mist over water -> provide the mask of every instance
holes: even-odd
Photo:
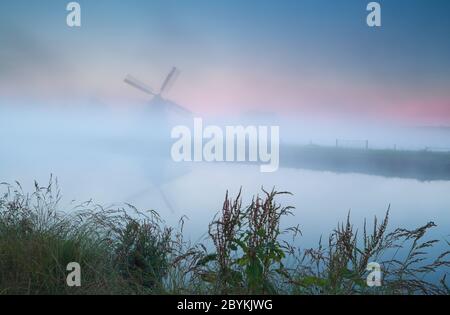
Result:
[[[433,220],[438,226],[430,235],[442,239],[447,237],[450,224],[450,181],[429,181],[369,175],[282,167],[275,173],[261,173],[257,165],[237,163],[175,163],[170,158],[170,135],[159,133],[154,127],[157,122],[144,109],[72,108],[65,109],[27,106],[1,106],[0,111],[0,132],[1,136],[0,165],[0,180],[11,183],[18,180],[26,191],[31,191],[34,179],[43,185],[47,183],[51,174],[57,177],[62,194],[61,209],[72,209],[73,201],[82,202],[91,199],[104,206],[128,202],[141,209],[153,209],[158,211],[168,224],[175,225],[183,214],[187,216],[186,233],[195,242],[207,233],[207,224],[220,209],[227,189],[233,196],[242,188],[248,204],[252,195],[262,192],[261,187],[293,192],[293,196],[286,196],[279,202],[295,207],[295,217],[289,220],[288,225],[299,224],[302,230],[301,247],[314,246],[321,235],[329,233],[350,211],[354,223],[362,225],[364,218],[382,217],[391,204],[391,227],[414,228]],[[372,125],[353,127],[348,123],[343,125],[303,123],[300,119],[276,118],[275,123],[280,125],[281,143],[299,144],[335,145],[335,139],[359,140],[367,139],[372,147],[389,148],[395,145],[399,148],[418,149],[450,146],[447,129],[389,127]],[[204,118],[205,124],[229,125],[234,124],[250,125],[271,124],[271,117],[253,118],[243,115],[240,119]],[[192,121],[188,117],[171,123],[191,125]]]

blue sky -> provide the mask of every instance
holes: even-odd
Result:
[[[157,88],[172,65],[177,65],[183,73],[168,97],[195,110],[217,112],[259,108],[272,111],[307,113],[326,116],[342,114],[361,116],[377,115],[392,119],[443,123],[450,122],[450,95],[448,89],[450,81],[450,2],[443,0],[382,0],[382,28],[372,29],[366,26],[366,0],[213,0],[135,0],[129,1],[107,0],[80,0],[82,11],[82,28],[70,29],[65,25],[67,1],[18,0],[0,2],[0,98],[9,99],[24,97],[33,100],[77,100],[95,95],[112,102],[132,102],[142,97],[121,84],[123,76],[130,72]]]

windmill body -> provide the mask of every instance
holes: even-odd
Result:
[[[179,74],[179,70],[177,68],[173,67],[163,82],[159,91],[157,93],[150,87],[141,81],[129,75],[125,79],[124,81],[135,88],[151,96],[151,99],[148,103],[143,112],[144,118],[148,121],[149,139],[149,143],[153,145],[154,148],[166,154],[168,159],[170,156],[170,149],[167,148],[171,141],[171,126],[170,119],[174,114],[183,115],[191,115],[191,112],[187,109],[171,101],[164,98],[164,94],[168,92],[173,85]]]

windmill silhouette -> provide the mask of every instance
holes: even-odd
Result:
[[[181,114],[187,114],[191,115],[193,113],[191,111],[171,101],[164,98],[163,93],[168,92],[175,82],[181,72],[174,66],[163,82],[159,92],[155,92],[152,88],[130,75],[128,75],[124,80],[126,83],[149,95],[154,96],[150,103],[155,114],[161,113],[166,114],[170,111],[177,112]]]
[[[186,172],[186,167],[182,167],[171,160],[170,152],[171,144],[171,129],[170,118],[172,114],[176,114],[184,116],[193,116],[191,111],[165,98],[163,95],[169,91],[181,72],[175,67],[173,67],[163,82],[158,92],[155,92],[152,88],[141,81],[130,75],[127,75],[124,82],[141,91],[153,97],[146,108],[146,112],[151,118],[151,126],[152,134],[148,136],[151,144],[150,151],[149,162],[152,165],[150,173],[150,178],[155,187],[159,192],[166,205],[173,212],[175,212],[161,186],[185,174]],[[136,198],[150,191],[152,189],[146,189],[132,196],[132,198]]]

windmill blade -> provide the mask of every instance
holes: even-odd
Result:
[[[181,106],[175,103],[171,102],[167,102],[166,105],[167,107],[168,105],[169,109],[176,111],[184,115],[193,115],[193,112],[188,109]]]
[[[169,90],[173,85],[175,81],[179,75],[180,71],[175,67],[173,67],[169,74],[167,76],[162,85],[160,90],[160,94],[161,94]]]
[[[152,95],[156,95],[151,88],[137,79],[131,76],[132,75],[127,75],[127,77],[123,81],[130,85],[145,93]]]

